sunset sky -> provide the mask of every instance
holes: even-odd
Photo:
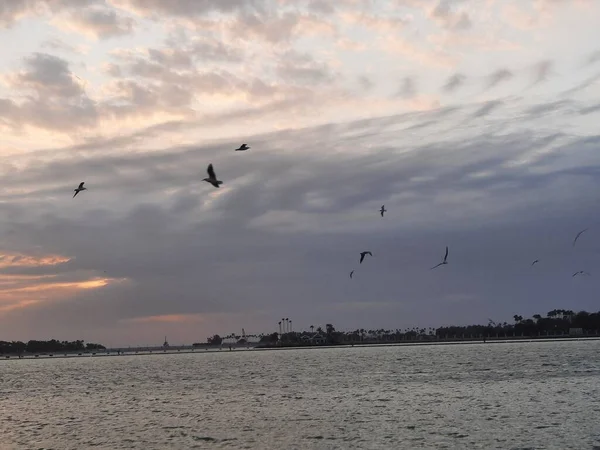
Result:
[[[514,313],[526,316],[558,308],[599,310],[600,269],[600,1],[588,0],[0,0],[0,340],[81,339],[112,345],[160,344],[166,334],[171,344],[205,341],[212,334],[272,332],[282,317],[292,318],[296,330],[333,323],[337,329],[388,328],[511,321]],[[219,190],[202,181],[209,162],[224,183]],[[446,244],[450,247],[449,265],[429,271],[442,259]],[[83,180],[88,189],[72,199],[73,189]],[[375,255],[359,265],[359,252],[367,250]],[[591,271],[592,277],[571,277],[578,270]],[[389,211],[382,220],[377,211],[383,203]],[[244,141],[252,150],[233,152]],[[589,227],[573,248],[574,235]]]

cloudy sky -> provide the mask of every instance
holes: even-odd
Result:
[[[274,331],[281,317],[292,318],[295,330],[332,323],[339,329],[409,327],[510,320],[513,314],[529,315],[557,308],[597,310],[600,269],[600,81],[600,2],[591,0],[135,0],[1,0],[0,5],[0,339],[83,339],[111,345],[160,344],[165,334],[171,343],[191,343],[214,333]],[[224,185],[218,190],[203,181],[208,163],[212,163]],[[449,245],[449,265],[430,271]],[[359,251],[371,250],[375,256],[358,265]],[[83,180],[89,189],[72,199],[73,189]],[[590,227],[573,249],[571,242],[578,230]],[[252,147],[247,153],[232,151],[244,141]],[[577,270],[591,271],[592,277],[570,277]],[[377,213],[382,203],[389,211],[383,220]]]

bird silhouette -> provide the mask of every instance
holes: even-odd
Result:
[[[431,268],[430,270],[432,270],[442,265],[444,265],[448,264],[447,260],[448,254],[449,253],[448,246],[446,246],[446,250],[444,258],[442,262],[441,262],[437,265]]]
[[[209,164],[207,170],[208,176],[209,174],[208,178],[204,178],[203,181],[205,181],[209,183],[218,189],[220,184],[223,184],[223,182],[219,180],[217,180],[212,164]]]

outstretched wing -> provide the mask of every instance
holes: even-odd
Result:
[[[439,263],[439,264],[431,268],[430,270],[432,270],[442,265],[443,265],[443,263]]]
[[[583,230],[578,233],[575,238],[573,242],[573,246],[574,246],[576,242],[582,233],[583,233],[588,230],[587,228]]]
[[[446,250],[444,258],[444,263],[447,259],[449,251],[448,246],[446,246]]]
[[[79,185],[78,189],[80,189],[84,186],[84,182],[81,182]]]
[[[78,190],[75,190],[75,192],[73,196],[74,199],[75,197],[79,192]]]
[[[365,257],[366,253],[361,253],[360,256],[360,262],[358,263],[362,263]]]
[[[213,167],[212,163],[208,165],[207,172],[210,179],[216,179],[216,176]]]
[[[354,271],[351,271],[350,274],[350,278],[352,279]]]

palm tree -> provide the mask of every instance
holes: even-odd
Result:
[[[289,318],[284,319],[286,320],[286,332],[289,332]]]
[[[314,333],[314,325],[311,325],[309,328],[311,329],[311,333]]]
[[[292,320],[289,321],[290,328],[290,332],[292,332],[293,328],[292,327]]]
[[[281,320],[279,323],[278,321],[279,329],[279,334],[281,335],[282,330],[281,326],[282,324]]]

